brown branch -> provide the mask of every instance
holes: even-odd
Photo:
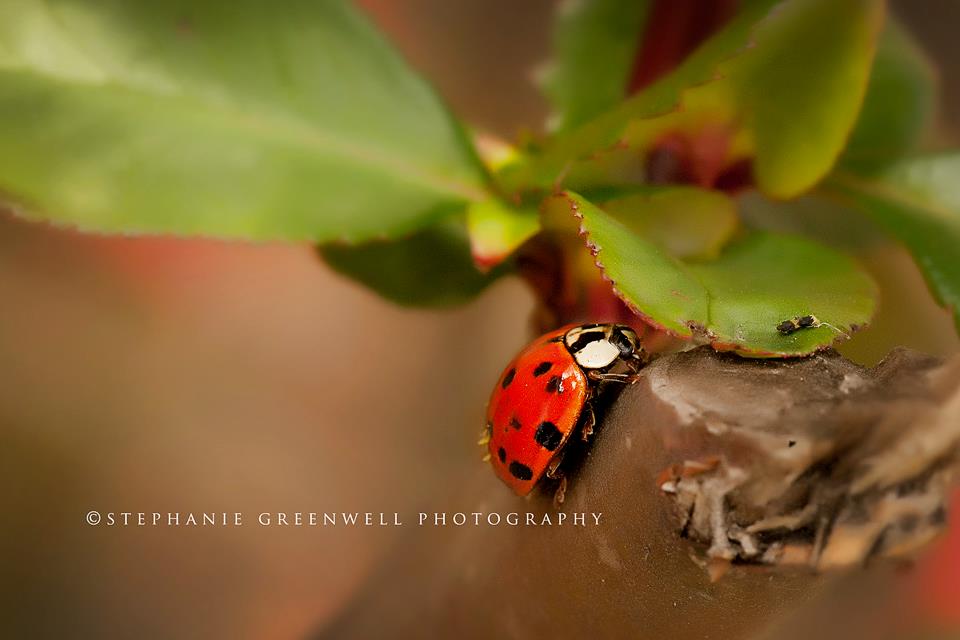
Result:
[[[910,351],[895,351],[875,369],[864,369],[831,352],[802,360],[752,361],[701,349],[660,358],[603,413],[602,428],[572,478],[563,513],[603,513],[599,526],[482,526],[410,527],[407,540],[389,557],[353,604],[322,637],[475,637],[539,638],[543,637],[742,638],[780,624],[802,603],[816,600],[828,586],[859,579],[857,593],[889,576],[887,558],[910,558],[945,525],[946,492],[956,470],[960,428],[960,359],[945,364]],[[549,487],[526,500],[516,499],[497,482],[482,466],[455,492],[446,512],[527,513],[555,518]]]

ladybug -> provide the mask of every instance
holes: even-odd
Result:
[[[519,496],[527,495],[544,476],[560,481],[554,500],[562,504],[567,482],[559,470],[567,443],[577,431],[583,441],[588,441],[593,432],[595,419],[591,404],[604,382],[633,383],[647,358],[637,335],[632,328],[621,324],[584,324],[568,326],[543,335],[528,346],[506,367],[493,391],[487,408],[485,429],[478,444],[488,446],[488,456],[497,475]]]

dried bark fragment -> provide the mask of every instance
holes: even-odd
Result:
[[[800,361],[758,363],[753,366],[722,356],[706,357],[697,350],[655,363],[647,372],[655,398],[673,407],[677,417],[677,452],[684,462],[663,472],[660,489],[675,498],[682,535],[705,545],[707,558],[773,564],[804,564],[819,569],[840,569],[876,556],[907,556],[931,540],[944,527],[946,495],[956,475],[957,450],[960,443],[960,360],[941,366],[929,357],[903,350],[894,352],[873,370],[863,369],[831,353]]]

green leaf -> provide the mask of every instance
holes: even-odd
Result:
[[[504,175],[507,186],[544,188],[563,176],[568,187],[581,189],[611,182],[641,182],[646,180],[643,155],[668,136],[680,137],[694,160],[708,166],[696,176],[708,185],[721,169],[743,160],[752,160],[755,183],[765,194],[782,199],[798,196],[828,174],[842,150],[859,114],[884,13],[883,0],[791,0],[766,14],[768,3],[757,3],[707,43],[676,71],[616,109],[551,144],[540,156],[530,157]],[[752,48],[731,58],[730,51],[738,52],[752,35]],[[712,82],[694,82],[707,76]]]
[[[563,131],[579,125],[616,105],[624,98],[633,63],[650,8],[651,0],[568,0],[558,5],[553,34],[553,46],[555,57],[545,74],[542,85],[554,108],[551,129]]]
[[[743,53],[749,47],[752,28],[778,0],[753,0],[745,3],[735,18],[720,31],[706,41],[674,70],[645,89],[584,124],[560,135],[556,135],[546,142],[544,148],[518,158],[511,164],[501,170],[498,179],[506,189],[517,191],[536,188],[549,189],[568,172],[572,161],[593,160],[596,154],[617,147],[630,123],[639,119],[653,118],[674,112],[679,108],[682,96],[689,89],[716,79],[720,63]]]
[[[678,186],[648,189],[604,202],[601,208],[633,232],[653,242],[672,256],[683,259],[715,258],[737,229],[738,221],[735,202],[720,192],[689,187]]]
[[[933,66],[913,38],[895,21],[890,18],[881,36],[867,92],[859,119],[840,162],[841,166],[857,172],[872,172],[880,169],[913,150],[932,123],[937,99],[937,80]]]
[[[512,208],[495,198],[471,204],[467,211],[467,227],[469,234],[472,253],[476,266],[484,272],[502,262],[527,240],[539,231],[540,227],[538,211],[532,208]]]
[[[829,172],[844,147],[861,108],[886,7],[881,0],[810,0],[790,3],[768,21],[757,34],[756,55],[744,57],[742,66],[730,69],[741,116],[749,120],[746,130],[753,139],[754,175],[758,187],[766,194],[784,199],[796,196],[809,189]]]
[[[907,247],[923,273],[936,299],[950,310],[960,332],[960,215],[960,153],[954,153],[922,157],[905,160],[874,176],[866,178],[837,172],[826,187],[851,201]]]
[[[504,272],[503,267],[484,275],[475,266],[471,256],[469,239],[462,220],[453,218],[416,232],[405,239],[376,241],[354,246],[332,244],[319,247],[320,255],[333,270],[367,287],[387,299],[405,306],[434,307],[448,307],[469,301]]]
[[[866,215],[850,204],[828,197],[819,189],[800,198],[787,201],[771,200],[752,190],[738,194],[737,203],[738,215],[744,226],[750,229],[803,236],[853,254],[861,254],[887,242],[882,231],[877,228]]]
[[[755,355],[805,355],[844,339],[867,324],[875,313],[877,289],[869,275],[851,258],[801,237],[756,232],[729,246],[719,259],[713,262],[690,265],[690,269],[702,282],[710,297],[708,329],[716,348],[733,348],[739,352]],[[784,335],[774,329],[780,322],[812,314],[818,319],[820,326]]]
[[[800,356],[827,347],[868,322],[875,308],[876,288],[869,276],[850,258],[803,238],[755,232],[727,246],[716,260],[704,262],[685,262],[674,258],[652,242],[636,234],[612,216],[572,193],[553,198],[547,206],[564,207],[581,219],[581,233],[616,293],[641,317],[675,335],[711,343],[715,348],[733,350],[748,356]],[[783,335],[776,328],[781,322],[810,314],[816,316],[819,325]]]
[[[484,174],[469,143],[435,96],[346,0],[263,2],[136,2],[125,0],[7,0],[0,5],[0,189],[22,205],[27,216],[96,231],[193,234],[260,239],[358,240],[406,233],[433,222],[437,210],[451,203],[483,198]]]

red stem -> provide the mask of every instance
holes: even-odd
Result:
[[[677,66],[680,62],[735,14],[739,0],[654,0],[645,27],[640,47],[635,58],[627,89],[628,95],[644,88]]]

